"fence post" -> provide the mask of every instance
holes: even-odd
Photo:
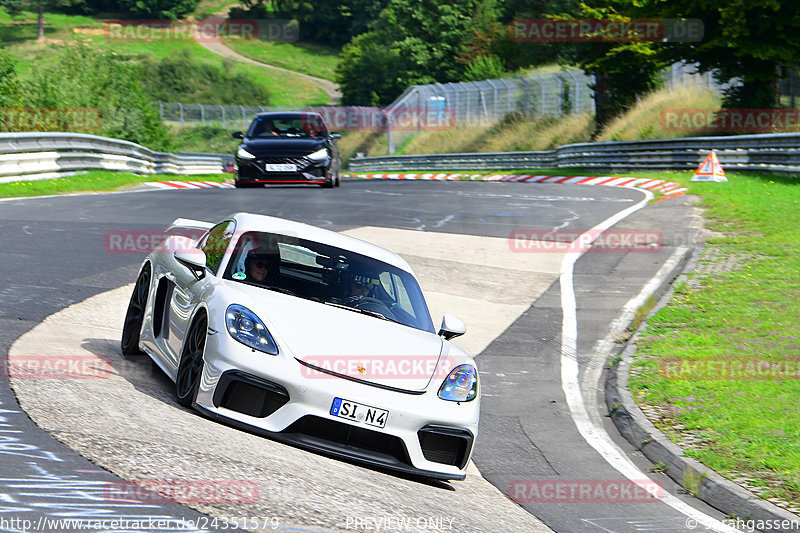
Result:
[[[164,104],[163,102],[159,102],[159,106],[160,118],[162,122],[164,119]]]
[[[526,117],[530,116],[529,115],[529,84],[525,78],[521,76],[516,77],[521,80],[524,86],[524,97],[523,112]]]
[[[546,93],[545,84],[543,78],[539,74],[535,74],[536,78],[539,80],[541,88],[541,115],[542,117],[546,116]]]
[[[205,116],[205,112],[203,104],[198,104],[200,108],[201,120],[202,126],[206,126]]]
[[[558,84],[557,97],[557,102],[558,116],[563,116],[563,85],[564,83],[560,76],[554,73],[553,78],[557,80]]]
[[[220,105],[221,115],[221,126],[224,130],[226,127],[225,107],[222,105]]]
[[[566,71],[566,72],[574,82],[575,86],[575,102],[574,107],[572,110],[572,114],[580,113],[580,83],[577,77],[574,73],[574,71]]]
[[[184,127],[184,117],[183,104],[179,103],[178,104],[179,108],[180,124],[181,127]]]

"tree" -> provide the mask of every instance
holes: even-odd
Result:
[[[560,60],[566,63],[580,66],[585,72],[594,75],[595,123],[597,133],[615,117],[630,108],[640,97],[662,84],[661,75],[667,64],[658,54],[658,45],[653,42],[633,39],[627,42],[580,42],[564,45]],[[560,18],[594,19],[599,20],[613,20],[621,23],[630,22],[632,17],[628,13],[631,3],[639,0],[586,0],[588,2],[579,4],[572,13],[564,15]],[[589,6],[589,1],[595,2]],[[585,37],[595,37],[590,34]]]
[[[800,55],[800,2],[780,0],[673,0],[666,2],[659,0],[625,0],[631,4],[631,11],[643,16],[700,19],[704,25],[704,36],[701,42],[669,43],[663,45],[662,54],[671,61],[685,60],[699,63],[701,72],[713,71],[718,80],[724,82],[738,79],[742,82],[727,92],[724,101],[726,107],[772,108],[779,105],[779,92],[780,66],[797,66]]]
[[[356,37],[348,44],[344,46],[336,74],[342,94],[341,104],[346,105],[359,105],[378,106],[388,104],[407,87],[396,69],[404,62],[398,52],[385,43],[377,32],[367,32]]]
[[[181,17],[194,11],[200,0],[120,0],[116,4],[117,8],[135,16],[156,17],[168,19],[176,19]]]
[[[45,10],[49,10],[66,7],[75,4],[83,4],[83,0],[0,0],[0,6],[4,7],[11,16],[17,16],[25,11],[37,12],[37,40],[41,41],[45,39],[44,26],[44,14]]]
[[[388,104],[410,85],[463,80],[466,65],[474,58],[468,56],[471,45],[477,32],[487,29],[481,27],[482,21],[496,21],[496,0],[455,0],[445,3],[434,0],[389,0],[388,5],[371,26],[371,31],[356,38],[345,46],[337,73],[337,80],[342,87],[343,103],[363,105],[377,101],[380,105]],[[365,84],[361,76],[365,76],[369,83]],[[380,71],[372,72],[378,66]]]

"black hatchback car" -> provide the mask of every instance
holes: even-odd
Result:
[[[239,188],[266,184],[291,183],[317,184],[328,188],[340,185],[341,163],[337,141],[341,134],[329,131],[321,115],[316,113],[294,112],[271,112],[256,115],[245,133],[238,131],[233,133],[232,137],[243,140],[235,156],[236,166],[235,186]]]

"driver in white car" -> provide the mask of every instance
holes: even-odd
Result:
[[[372,280],[363,275],[353,275],[350,280],[350,294],[346,301],[347,304],[354,304],[363,297],[367,297],[370,296],[370,292],[373,284]]]

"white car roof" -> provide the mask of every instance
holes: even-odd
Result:
[[[392,265],[413,275],[413,271],[408,263],[398,255],[386,249],[366,241],[307,224],[270,216],[240,212],[225,218],[227,220],[232,219],[236,221],[236,233],[240,235],[248,231],[257,231],[297,237],[325,244],[364,255]]]

